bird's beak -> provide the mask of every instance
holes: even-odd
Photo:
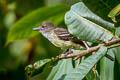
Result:
[[[39,31],[40,29],[40,27],[36,27],[38,28],[33,28],[34,31]]]

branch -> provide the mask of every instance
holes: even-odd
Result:
[[[70,54],[66,55],[68,56],[64,55],[60,55],[59,58],[59,59],[70,58],[80,56],[78,57],[82,56],[87,55],[85,54],[91,53],[98,50],[101,46],[110,46],[109,48],[114,48],[112,47],[111,47],[112,45],[120,42],[120,38],[119,38],[117,39],[116,39],[109,41],[105,43],[100,44],[94,47],[92,47],[80,53]],[[118,46],[118,45],[117,44],[117,46]],[[119,44],[119,46],[120,46],[120,45]],[[114,47],[115,47],[115,46],[114,45]]]

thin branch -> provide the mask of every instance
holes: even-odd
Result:
[[[120,42],[120,38],[116,39],[115,39],[102,44],[100,44],[94,47],[92,47],[80,53],[70,54],[66,55],[68,56],[64,55],[60,55],[59,58],[59,59],[70,58],[80,56],[78,57],[82,56],[87,55],[85,54],[91,53],[98,50],[101,46],[111,46],[112,45]]]

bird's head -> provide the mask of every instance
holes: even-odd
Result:
[[[53,23],[49,22],[46,22],[46,21],[42,23],[39,27],[35,28],[33,28],[33,30],[42,32],[46,32],[50,31],[55,28],[55,25]]]

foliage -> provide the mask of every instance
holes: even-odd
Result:
[[[114,35],[109,31],[108,31],[109,30],[113,30],[114,32],[114,24],[110,23],[106,21],[105,21],[91,12],[81,1],[80,3],[78,3],[72,6],[70,11],[66,13],[65,18],[65,23],[67,24],[69,32],[79,38],[79,39],[88,41],[92,42],[96,42],[96,39],[98,39],[106,41],[111,40]],[[103,28],[107,28],[105,29]],[[107,30],[106,29],[107,29],[109,29]]]
[[[120,78],[119,76],[120,72],[120,51],[120,47],[110,48],[106,46],[103,46],[97,51],[93,55],[89,54],[82,56],[82,60],[80,59],[76,60],[76,61],[72,59],[74,58],[65,59],[61,59],[59,60],[58,56],[61,52],[61,50],[53,45],[38,32],[33,31],[32,28],[38,27],[43,21],[50,21],[56,25],[61,26],[68,29],[69,33],[81,40],[87,41],[90,47],[91,46],[96,46],[100,44],[99,40],[98,39],[106,42],[120,37],[120,27],[119,21],[120,23],[119,14],[119,0],[92,0],[94,1],[88,0],[82,0],[80,3],[79,0],[57,0],[53,1],[49,0],[1,0],[0,3],[0,66],[0,75],[1,79],[6,80],[28,80],[26,79],[33,80],[74,80],[72,79],[79,80],[119,80]],[[111,56],[116,61],[112,61],[103,55],[107,54]],[[72,49],[73,53],[79,53],[83,51],[84,50],[76,50]]]
[[[103,57],[100,61],[100,79],[105,80],[114,80],[114,62],[105,57]],[[112,56],[114,59],[114,54],[113,49],[109,49],[111,50],[108,50],[108,54]],[[110,67],[110,65],[111,65],[111,66]]]
[[[47,21],[51,21],[57,24],[61,23],[63,20],[64,13],[65,13],[68,8],[67,6],[61,5],[62,6],[47,7],[41,8],[37,10],[34,11],[23,18],[15,24],[13,26],[10,30],[8,34],[7,41],[7,43],[11,42],[15,40],[29,38],[34,36],[38,33],[33,32],[32,29],[33,28],[39,26],[40,23],[47,20]],[[56,9],[57,7],[57,10],[54,11],[54,9]],[[48,15],[44,15],[46,14],[47,13],[47,14]],[[47,12],[49,12],[51,13],[48,13]],[[23,32],[22,30],[23,28]],[[17,35],[16,33],[17,31]],[[57,15],[54,15],[55,14]]]
[[[99,61],[99,59],[105,55],[107,50],[107,48],[105,47],[101,47],[96,53],[96,54],[91,56],[87,58],[83,61],[81,62],[79,66],[77,66],[70,74],[69,72],[67,76],[66,74],[65,80],[71,80],[76,79],[74,80],[79,80],[83,79],[94,65],[95,64]]]

